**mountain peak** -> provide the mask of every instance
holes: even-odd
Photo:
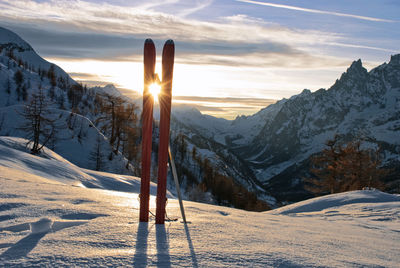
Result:
[[[363,69],[362,63],[361,59],[356,60],[358,61],[353,61],[351,65],[348,69],[349,70],[359,70]]]
[[[16,48],[23,51],[29,50],[33,50],[31,46],[19,36],[15,33],[7,29],[6,28],[0,27],[0,46],[8,45],[12,45],[12,49]]]
[[[356,77],[361,78],[365,77],[368,73],[368,71],[362,66],[362,62],[361,59],[356,60],[358,61],[353,61],[349,68],[347,69],[346,73],[344,73],[340,80],[341,80],[345,77]]]
[[[390,60],[389,64],[396,65],[400,65],[400,54],[395,54],[397,55],[392,55]]]

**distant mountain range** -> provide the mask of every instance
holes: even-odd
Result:
[[[181,186],[187,199],[243,207],[237,199],[246,195],[242,187],[274,207],[281,202],[299,201],[311,195],[303,188],[303,178],[309,176],[309,158],[322,150],[326,141],[337,134],[348,140],[359,136],[367,141],[367,146],[381,146],[385,166],[394,168],[395,172],[386,180],[392,191],[398,191],[400,187],[400,72],[400,55],[394,55],[389,62],[381,65],[368,72],[362,65],[361,60],[355,61],[328,90],[323,89],[313,92],[307,90],[288,99],[283,99],[251,116],[241,116],[231,121],[202,114],[194,107],[173,107],[171,131],[171,144],[176,160]],[[51,149],[80,167],[94,169],[93,154],[100,143],[104,164],[101,170],[116,173],[138,174],[138,159],[127,157],[128,138],[121,139],[121,146],[116,148],[111,144],[109,131],[102,128],[106,122],[99,120],[105,115],[98,101],[104,95],[116,96],[131,104],[139,106],[140,100],[132,100],[121,95],[114,86],[90,88],[82,87],[60,68],[46,61],[36,54],[32,47],[13,32],[0,27],[0,135],[22,137],[26,136],[18,127],[23,120],[18,112],[29,100],[28,96],[40,87],[52,101],[51,107],[68,127],[63,130],[60,138]],[[157,126],[154,131],[153,162],[157,162]],[[218,191],[218,187],[238,196],[233,202],[225,193]],[[19,85],[15,78],[16,72],[21,72],[25,80]],[[140,125],[131,123],[130,127],[140,132]],[[47,74],[52,67],[56,81]],[[139,150],[140,138],[133,141]],[[168,188],[173,192],[173,187],[171,179]],[[135,112],[140,118],[140,106]],[[237,186],[225,188],[231,182]]]
[[[296,201],[305,198],[308,194],[303,187],[303,178],[308,176],[310,157],[324,149],[326,140],[333,138],[335,134],[341,135],[343,139],[349,141],[354,138],[362,138],[369,147],[381,146],[384,159],[384,166],[395,169],[387,181],[393,191],[399,191],[400,185],[400,54],[392,56],[389,63],[385,63],[373,69],[369,73],[362,65],[361,60],[354,61],[348,69],[328,90],[320,89],[315,92],[305,89],[302,93],[280,101],[263,109],[252,116],[241,116],[232,121],[217,119],[194,112],[190,114],[183,114],[178,118],[206,137],[222,144],[228,148],[243,161],[253,172],[257,181],[275,197],[282,201]]]

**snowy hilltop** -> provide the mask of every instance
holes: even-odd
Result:
[[[349,192],[312,199],[268,212],[258,213],[223,207],[185,201],[186,216],[190,223],[185,225],[181,222],[178,202],[170,195],[167,205],[167,219],[179,219],[162,225],[155,225],[152,217],[149,223],[139,223],[138,178],[84,170],[79,168],[48,149],[42,158],[27,153],[23,139],[2,137],[0,143],[0,266],[10,267],[47,266],[62,266],[97,267],[101,266],[168,267],[368,267],[397,267],[400,260],[398,249],[400,245],[400,196],[371,190]],[[155,201],[152,195],[150,210],[155,211]],[[152,194],[156,188],[152,185]]]

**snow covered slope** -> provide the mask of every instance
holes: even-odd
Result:
[[[389,194],[376,190],[362,190],[356,191],[346,192],[319,197],[303,201],[282,207],[269,212],[267,213],[286,215],[313,213],[331,214],[339,211],[334,211],[337,207],[344,211],[344,207],[351,206],[358,206],[361,204],[366,204],[370,206],[374,204],[382,205],[382,203],[392,203],[398,206],[400,201],[400,195]],[[391,207],[391,204],[390,204],[386,207]]]
[[[127,161],[120,153],[114,155],[112,160],[108,160],[109,154],[113,151],[109,144],[107,138],[103,136],[90,120],[86,117],[63,110],[54,109],[54,114],[58,116],[57,123],[62,126],[54,143],[49,143],[48,146],[53,150],[76,165],[83,168],[92,169],[96,169],[96,160],[93,155],[98,147],[100,148],[99,155],[103,163],[101,170],[122,174],[129,174],[129,170],[126,169]],[[28,123],[21,115],[23,108],[22,104],[0,108],[0,135],[19,137],[24,137],[27,135],[19,128]]]
[[[187,219],[192,223],[185,225],[178,221],[167,222],[163,225],[155,225],[152,216],[149,223],[138,223],[139,208],[138,195],[134,193],[123,193],[115,191],[77,187],[67,182],[64,177],[65,171],[78,172],[74,166],[50,153],[46,159],[34,161],[44,161],[40,165],[41,173],[32,174],[33,156],[19,151],[19,162],[1,161],[0,172],[0,265],[5,267],[36,266],[59,266],[98,267],[102,266],[167,267],[397,267],[400,262],[400,201],[398,196],[385,194],[375,191],[360,191],[324,197],[266,213],[258,213],[185,201]],[[169,198],[167,213],[170,218],[180,218],[178,202]],[[91,173],[88,177],[103,177],[100,173]],[[154,211],[155,201],[152,197],[150,209]],[[12,140],[3,140],[3,144],[12,144]],[[48,159],[58,164],[48,166]],[[13,149],[0,155],[5,158]],[[61,176],[55,180],[48,176]]]
[[[6,29],[0,27],[0,135],[26,138],[28,134],[20,129],[30,123],[21,116],[24,106],[30,103],[32,94],[38,92],[40,88],[45,98],[44,102],[50,114],[44,115],[47,117],[52,116],[55,120],[57,116],[58,133],[54,137],[52,144],[46,144],[53,150],[78,166],[89,169],[95,169],[122,174],[133,174],[133,167],[120,151],[112,149],[110,142],[95,126],[95,119],[104,116],[97,105],[96,101],[99,94],[107,93],[113,96],[122,97],[118,90],[112,85],[90,89],[79,85],[70,76],[57,66],[48,62],[35,53],[32,47],[16,34]],[[93,158],[100,159],[100,169]],[[21,79],[16,79],[19,73]],[[97,152],[96,156],[92,155]]]
[[[33,177],[38,180],[49,184],[59,183],[76,186],[90,188],[95,188],[111,190],[123,192],[140,193],[140,178],[124,175],[120,175],[83,169],[73,164],[51,150],[45,147],[43,152],[40,156],[32,155],[26,147],[27,140],[21,138],[11,137],[4,137],[0,136],[0,172],[6,174],[11,171],[18,173],[20,178],[27,177]],[[150,190],[152,194],[156,194],[156,185],[152,182]],[[172,196],[169,192],[168,196]]]

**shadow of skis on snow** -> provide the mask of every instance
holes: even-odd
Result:
[[[192,263],[192,267],[197,268],[198,266],[197,258],[194,249],[192,241],[190,234],[189,229],[186,223],[185,222],[184,226],[187,239],[189,248],[190,250],[191,257]]]
[[[133,267],[148,267],[148,261],[147,250],[148,246],[149,226],[147,222],[139,222],[138,227],[134,259],[133,260]],[[171,267],[171,263],[169,249],[169,242],[167,238],[167,233],[164,224],[155,224],[156,234],[157,261],[156,266],[159,267]]]
[[[149,231],[148,228],[148,222],[139,222],[137,234],[136,246],[133,264],[134,267],[147,267],[147,247]]]
[[[165,226],[164,224],[156,224],[156,237],[157,257],[157,266],[160,267],[171,267],[171,263],[169,251],[169,240],[168,242]]]
[[[26,231],[30,229],[31,233],[14,244],[7,244],[11,247],[0,255],[0,259],[6,260],[22,258],[27,256],[36,246],[43,237],[50,232],[55,232],[67,228],[84,224],[89,221],[57,221],[53,222],[51,219],[43,218],[36,222],[21,224],[7,227],[0,230],[1,231],[6,231],[17,232]]]
[[[147,251],[148,247],[149,225],[147,222],[139,222],[138,226],[136,242],[135,251],[133,262],[133,267],[146,267],[149,265]],[[167,232],[164,224],[155,224],[156,232],[156,238],[157,258],[156,267],[171,267],[171,259],[169,251],[169,241],[167,236]],[[198,263],[196,255],[190,234],[187,224],[184,224],[185,232],[191,257],[192,267],[196,268],[198,267]],[[154,226],[153,224],[150,228]]]
[[[147,222],[139,222],[138,227],[134,258],[133,261],[133,267],[148,267],[148,259],[147,250],[148,246],[149,226]],[[167,235],[164,224],[155,224],[156,232],[157,261],[156,266],[159,267],[171,267],[171,263],[169,251],[169,242],[167,238]]]

